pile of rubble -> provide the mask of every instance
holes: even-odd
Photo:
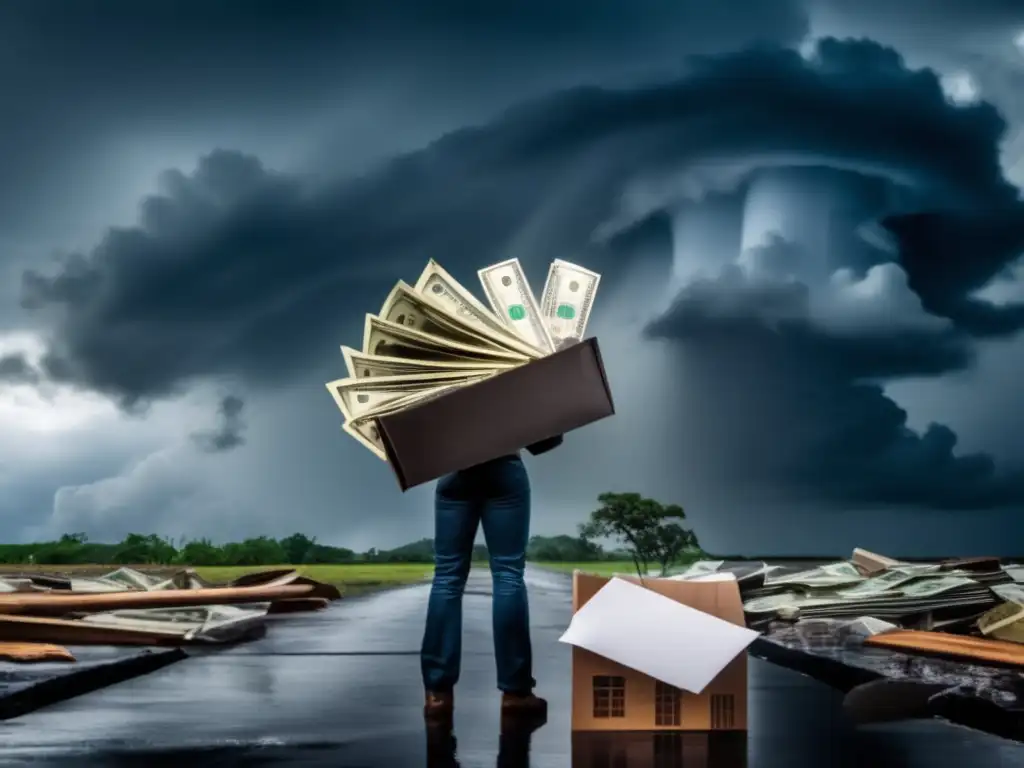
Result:
[[[951,559],[933,563],[903,562],[857,548],[850,559],[807,568],[741,561],[698,561],[670,580],[736,580],[741,593],[748,626],[773,634],[789,626],[802,629],[801,636],[828,635],[856,635],[868,646],[924,655],[939,655],[986,664],[1024,666],[1024,565],[1005,564],[995,557]]]
[[[0,574],[0,659],[22,661],[74,659],[64,645],[171,646],[236,642],[261,636],[265,631],[265,618],[271,614],[322,609],[342,596],[336,587],[309,579],[292,570],[277,570],[248,574],[226,584],[209,584],[190,568],[163,578],[128,568],[121,568],[97,578],[37,573]]]

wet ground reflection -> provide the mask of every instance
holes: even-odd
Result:
[[[744,768],[747,764],[747,734],[742,732],[628,732],[610,733],[573,733],[572,738],[572,755],[571,768]]]
[[[543,726],[545,722],[536,722],[531,724],[513,723],[503,724],[500,733],[495,766],[499,768],[529,768],[532,737],[534,732]],[[428,726],[426,730],[426,768],[463,768],[458,757],[458,740],[453,730],[446,728]]]

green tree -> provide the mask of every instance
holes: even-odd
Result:
[[[306,563],[311,564],[330,564],[355,562],[357,559],[356,553],[352,550],[346,548],[315,544],[307,555]]]
[[[290,564],[302,564],[306,563],[316,544],[315,537],[311,538],[301,533],[295,533],[279,541],[285,555],[285,561]]]
[[[284,564],[287,559],[285,551],[277,540],[265,536],[261,536],[238,542],[229,543],[223,546],[225,565],[275,565]]]
[[[433,561],[433,539],[426,538],[389,550],[380,551],[373,549],[367,553],[368,558],[378,562],[391,562],[424,563]]]
[[[653,553],[659,564],[663,575],[667,573],[670,567],[678,561],[683,552],[696,545],[696,537],[692,531],[684,528],[676,522],[666,522],[662,521],[655,529],[652,544]]]
[[[606,557],[602,547],[579,536],[560,535],[549,537],[534,535],[530,540],[527,550],[527,556],[529,560],[543,562],[589,562],[600,561]]]
[[[646,575],[650,561],[659,562],[662,556],[661,549],[676,533],[662,534],[660,530],[663,525],[686,518],[683,508],[677,505],[665,505],[636,493],[604,493],[597,498],[602,507],[592,512],[588,521],[580,526],[580,537],[589,542],[601,538],[615,539],[627,549],[639,576]]]
[[[222,548],[212,543],[208,538],[189,541],[182,546],[177,559],[180,563],[193,566],[217,566],[224,565],[224,552]]]
[[[113,553],[113,562],[120,564],[170,564],[176,560],[178,553],[174,546],[167,540],[156,534],[147,535],[132,533],[126,536],[116,547]]]

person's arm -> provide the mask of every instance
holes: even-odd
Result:
[[[561,445],[564,439],[563,435],[558,435],[553,437],[542,440],[527,446],[528,451],[535,456],[545,453]]]

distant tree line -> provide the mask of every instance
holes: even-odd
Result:
[[[19,544],[0,544],[0,564],[80,565],[93,564],[131,564],[213,566],[252,566],[292,564],[401,563],[429,563],[433,561],[433,540],[424,539],[389,550],[372,548],[364,552],[318,543],[315,538],[298,532],[280,540],[264,536],[218,545],[206,538],[176,542],[154,534],[130,534],[118,543],[93,542],[83,533],[64,534],[56,541]],[[579,538],[564,535],[551,537],[534,536],[529,543],[528,558],[535,561],[592,561],[625,558],[622,552],[606,552],[600,547]],[[474,547],[474,560],[487,561],[488,553],[484,545]]]
[[[55,541],[21,544],[0,544],[0,564],[80,565],[91,564],[127,564],[211,566],[258,566],[290,564],[403,563],[429,563],[433,561],[433,540],[423,539],[389,550],[370,549],[364,552],[318,543],[316,538],[298,532],[281,539],[263,536],[218,545],[205,538],[175,542],[155,534],[130,534],[118,543],[91,542],[84,533],[69,533]],[[598,498],[602,505],[580,529],[578,535],[534,536],[529,541],[527,558],[532,561],[563,562],[587,562],[632,560],[639,572],[646,572],[649,564],[656,563],[665,569],[687,553],[699,552],[696,536],[678,523],[685,517],[682,508],[673,505],[665,506],[635,494],[604,494]],[[488,555],[484,544],[474,547],[474,560],[485,561]],[[596,539],[613,540],[622,548],[606,550]]]

